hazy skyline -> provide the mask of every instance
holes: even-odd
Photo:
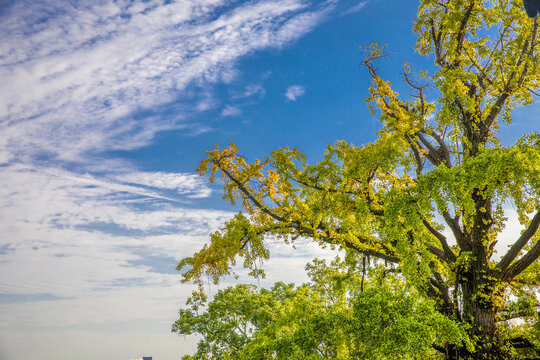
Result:
[[[340,138],[358,145],[373,140],[379,127],[377,116],[372,115],[364,102],[370,78],[359,68],[361,47],[375,41],[388,44],[392,59],[380,63],[381,71],[397,85],[404,59],[419,68],[430,67],[434,60],[415,55],[411,23],[417,9],[417,1],[364,0],[281,0],[226,1],[216,0],[84,1],[10,0],[0,3],[0,191],[3,200],[0,207],[0,359],[127,359],[153,355],[154,360],[178,359],[193,350],[196,339],[178,337],[169,330],[193,286],[180,284],[180,273],[174,269],[178,261],[202,246],[210,234],[237,211],[221,199],[219,183],[211,185],[193,172],[207,150],[234,142],[250,161],[288,144],[306,152],[309,160],[319,159],[326,145]],[[264,283],[304,281],[303,266],[310,258],[329,254],[310,243],[291,252],[289,247],[276,243],[266,267],[268,278]],[[512,142],[527,130],[537,128],[538,104],[516,110],[512,127],[500,130],[503,142]],[[513,218],[506,232],[519,231]]]

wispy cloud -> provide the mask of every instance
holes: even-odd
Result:
[[[156,202],[154,198],[135,193],[136,186],[113,187],[110,182],[75,178],[68,173],[43,170],[37,171],[11,166],[0,168],[0,183],[10,179],[12,184],[9,189],[1,186],[0,229],[4,238],[10,239],[9,250],[1,252],[0,293],[4,294],[4,302],[0,301],[0,333],[4,335],[12,332],[14,327],[42,328],[49,327],[83,326],[104,321],[120,321],[142,318],[150,320],[154,317],[168,320],[190,293],[185,287],[179,295],[178,275],[174,273],[175,262],[199,249],[208,239],[210,233],[218,228],[234,214],[227,211],[194,209],[167,203]],[[306,253],[299,253],[294,262],[287,260],[289,269],[297,267],[294,277],[290,270],[287,276],[289,281],[306,279],[301,264],[314,254],[325,256],[324,252],[314,246]],[[288,255],[283,245],[277,243],[270,246],[275,249],[276,259],[268,264],[269,271],[276,273],[267,280],[276,282],[286,268],[280,258]],[[186,186],[184,181],[168,181],[168,176],[162,176],[164,183],[158,181],[155,186],[193,189],[199,186]],[[135,174],[130,180],[155,185],[146,175]],[[119,232],[106,231],[92,224],[108,224],[123,230]],[[138,310],[132,313],[125,310],[126,303]],[[137,230],[138,236],[130,236],[127,230]]]
[[[225,117],[233,116],[237,116],[241,114],[242,113],[241,109],[235,106],[228,105],[222,110],[221,115]]]
[[[361,10],[366,6],[369,1],[370,0],[364,0],[366,1],[361,1],[355,5],[352,6],[347,9],[341,13],[341,16],[349,15],[350,14],[355,13]]]
[[[175,190],[178,194],[186,195],[191,198],[201,198],[210,196],[211,190],[207,185],[205,180],[198,175],[192,174],[153,172],[132,172],[116,176],[116,179],[121,181],[155,188]]]
[[[5,5],[0,16],[0,78],[0,162],[4,163],[0,170],[2,204],[0,208],[0,230],[11,243],[0,253],[6,260],[2,262],[1,291],[7,293],[76,296],[75,292],[120,278],[136,278],[147,275],[145,271],[122,266],[140,257],[122,249],[129,245],[151,247],[160,255],[189,253],[214,229],[232,214],[227,212],[187,209],[182,202],[211,196],[211,189],[194,175],[159,172],[145,172],[135,169],[128,163],[93,160],[89,155],[111,150],[132,149],[149,144],[157,132],[185,127],[186,131],[193,131],[194,127],[185,125],[185,109],[175,107],[184,96],[188,96],[192,111],[204,111],[218,106],[209,87],[214,83],[231,81],[236,75],[235,62],[243,56],[259,49],[285,46],[309,31],[327,16],[334,1],[313,5],[301,0],[261,0],[231,7],[221,0],[167,1],[22,1]],[[139,232],[143,235],[132,238],[113,232],[102,232],[98,225]],[[264,96],[264,90],[260,84],[246,87],[244,96]],[[53,257],[55,265],[44,271],[36,270],[37,265]],[[188,91],[189,84],[196,84],[204,90],[197,96]],[[240,109],[230,106],[225,108],[224,115],[234,115]],[[70,170],[62,167],[63,163],[55,160],[70,160]],[[167,234],[183,234],[181,239],[170,240]],[[25,266],[34,269],[34,276],[23,270]],[[204,124],[200,124],[201,132],[209,128]]]
[[[28,338],[28,329],[77,326],[107,322],[159,319],[170,325],[170,316],[183,301],[187,292],[178,288],[178,277],[169,271],[174,259],[189,255],[208,239],[208,235],[233,215],[229,212],[194,208],[193,201],[211,196],[211,188],[195,175],[160,171],[142,171],[126,160],[110,159],[100,155],[112,150],[132,150],[151,144],[157,133],[174,129],[195,135],[210,130],[209,125],[193,123],[189,114],[219,109],[224,103],[214,96],[213,85],[234,81],[240,72],[235,66],[239,59],[258,50],[286,46],[311,30],[327,17],[335,4],[333,0],[321,3],[302,0],[264,0],[232,3],[221,0],[167,1],[163,0],[75,1],[21,0],[2,5],[0,16],[0,180],[0,233],[10,243],[0,246],[0,293],[5,294],[4,303],[0,302],[0,339],[21,329],[17,336]],[[265,94],[262,84],[254,80],[237,99],[223,109],[223,116],[234,116],[240,109],[235,102]],[[148,266],[157,260],[159,267]]]
[[[305,34],[327,16],[331,4],[312,6],[300,0],[250,2],[217,15],[224,3],[218,0],[170,2],[160,1],[101,2],[81,1],[50,2],[29,0],[14,3],[3,8],[0,51],[0,76],[3,80],[0,90],[0,159],[4,160],[45,153],[72,160],[90,151],[141,147],[148,144],[156,133],[177,127],[185,119],[177,116],[136,116],[142,111],[175,102],[190,83],[209,84],[221,81],[231,81],[236,75],[234,64],[237,59],[258,49],[284,46]]]
[[[10,294],[0,293],[0,304],[18,303],[29,302],[53,301],[65,300],[66,298],[55,296],[51,294],[44,293],[32,294]]]
[[[242,95],[244,97],[259,96],[257,97],[262,98],[265,96],[266,92],[264,88],[261,84],[251,84],[247,86],[246,86],[245,90]]]
[[[305,94],[305,88],[302,86],[298,85],[294,85],[289,87],[288,87],[286,91],[285,96],[289,101],[296,101],[297,99]]]
[[[10,251],[2,253],[2,271],[0,277],[0,293],[39,294],[48,293],[59,297],[75,296],[112,282],[117,278],[135,278],[147,276],[148,269],[127,266],[130,262],[140,258],[140,250],[134,253],[130,249],[145,249],[145,253],[178,257],[186,255],[204,242],[210,232],[231,216],[229,212],[193,209],[160,201],[159,194],[152,190],[140,191],[138,186],[118,184],[114,187],[110,181],[102,181],[89,177],[77,178],[66,172],[29,170],[13,166],[0,168],[0,182],[6,184],[9,179],[10,187],[0,188],[0,196],[4,199],[0,209],[0,230],[10,242]],[[188,177],[170,178],[162,175],[155,185],[197,194],[202,187]],[[124,230],[118,233],[103,231],[91,224],[110,224]],[[154,183],[141,174],[134,174],[132,181]],[[136,237],[128,236],[126,230],[138,230],[141,235]],[[159,277],[150,274],[150,280],[161,281]]]

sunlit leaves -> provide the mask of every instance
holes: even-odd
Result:
[[[417,188],[421,193],[428,193],[438,206],[439,211],[448,211],[448,204],[452,204],[453,210],[457,213],[462,214],[467,224],[471,223],[471,219],[478,211],[485,212],[485,208],[476,209],[474,200],[471,196],[475,190],[485,198],[490,198],[496,203],[502,204],[510,198],[515,205],[522,223],[528,223],[526,215],[537,209],[540,196],[539,178],[540,174],[540,148],[522,145],[511,148],[498,148],[486,149],[475,157],[467,160],[461,165],[452,167],[451,169],[441,166],[422,177]],[[498,220],[503,221],[502,217]]]
[[[413,27],[418,36],[416,51],[433,59],[437,68],[435,72],[417,71],[406,62],[402,80],[409,91],[398,93],[391,82],[383,78],[375,65],[386,57],[385,47],[375,43],[364,49],[363,65],[372,79],[366,100],[373,111],[379,113],[382,125],[375,141],[359,146],[343,141],[328,145],[320,162],[308,163],[300,150],[284,147],[259,160],[249,161],[241,155],[234,144],[208,152],[197,171],[212,181],[219,177],[223,183],[225,200],[242,205],[244,211],[211,236],[211,244],[180,263],[186,281],[209,277],[214,281],[233,272],[234,266],[241,257],[253,276],[263,276],[259,262],[268,258],[266,239],[277,238],[289,243],[299,237],[310,238],[319,244],[374,258],[400,272],[407,284],[405,290],[392,287],[385,299],[400,293],[409,307],[421,300],[420,313],[434,307],[447,319],[462,321],[473,336],[474,350],[462,344],[458,350],[463,358],[476,358],[481,354],[496,359],[514,354],[511,344],[503,347],[496,319],[502,308],[512,308],[512,301],[504,293],[515,291],[518,279],[530,295],[538,290],[538,263],[540,247],[537,231],[540,225],[540,137],[535,133],[524,136],[515,146],[501,147],[497,134],[500,125],[510,124],[513,109],[531,103],[533,94],[540,88],[539,19],[527,18],[520,0],[422,0]],[[322,355],[302,352],[327,335],[336,322],[348,323],[355,316],[332,308],[324,310],[333,317],[313,317],[297,327],[275,328],[272,336],[258,335],[259,348],[250,348],[252,359],[283,350],[291,358],[315,358]],[[388,290],[383,283],[368,300],[354,290],[358,299],[367,302],[356,311],[375,305],[375,310],[360,316],[365,319],[381,309],[400,314],[395,322],[403,333],[411,331],[407,322],[416,322],[393,303],[377,297]],[[514,205],[524,229],[499,262],[494,257],[495,247],[507,220],[506,207]],[[413,349],[414,344],[394,339],[387,342],[380,340],[356,348],[350,344],[343,347],[370,356],[391,358],[385,347],[400,342]],[[319,285],[302,289],[306,302],[338,289]],[[414,328],[420,333],[436,328],[439,318],[426,313],[425,318],[434,320],[431,326]],[[335,334],[324,341],[350,341]],[[281,338],[280,348],[272,348],[276,337]],[[329,276],[319,282],[340,283]],[[435,340],[426,333],[421,339]],[[344,352],[336,347],[333,356]],[[448,344],[456,339],[442,337]],[[312,339],[299,344],[300,338]],[[381,319],[370,319],[374,325]]]
[[[530,89],[538,89],[540,84],[539,54],[532,49],[538,42],[534,22],[526,16],[520,1],[501,0],[497,1],[462,1],[446,2],[436,1],[422,1],[413,29],[418,33],[417,50],[422,54],[435,56],[436,62],[440,65],[440,69],[433,77],[435,87],[440,90],[438,121],[444,124],[456,126],[464,110],[478,121],[491,117],[495,120],[499,113],[506,122],[510,122],[510,115],[516,104],[529,104],[532,100]],[[510,101],[501,101],[501,97],[510,99]],[[495,121],[489,126],[497,126]]]
[[[433,310],[433,303],[420,299],[417,294],[404,291],[403,289],[390,289],[383,287],[370,289],[360,294],[354,305],[354,318],[359,320],[354,323],[354,332],[359,338],[370,339],[359,344],[357,352],[353,358],[362,359],[423,359],[435,357],[432,345],[437,343],[442,344],[446,342],[453,343],[460,343],[466,339],[465,331],[456,324]]]
[[[184,282],[191,280],[200,281],[201,277],[205,274],[212,278],[213,282],[217,283],[222,276],[230,274],[238,256],[244,259],[243,267],[251,269],[250,274],[256,277],[264,277],[264,273],[258,264],[260,259],[269,259],[269,251],[264,247],[263,238],[263,233],[257,230],[242,213],[238,213],[235,218],[230,220],[221,231],[217,231],[211,235],[211,241],[210,245],[206,245],[198,252],[191,257],[184,258],[179,264],[177,270],[184,270]],[[188,267],[187,271],[184,267]]]
[[[401,279],[378,266],[366,268],[365,258],[361,260],[349,255],[345,261],[337,259],[327,266],[324,261],[316,260],[307,267],[312,282],[296,287],[277,282],[271,289],[259,289],[252,285],[237,285],[218,292],[211,302],[196,292],[189,302],[190,308],[180,310],[180,316],[172,331],[182,335],[199,334],[203,336],[194,355],[184,359],[211,360],[232,359],[243,360],[262,359],[298,360],[347,359],[418,359],[435,358],[433,343],[469,344],[465,329],[434,310],[432,301],[424,300],[415,290],[405,287]]]

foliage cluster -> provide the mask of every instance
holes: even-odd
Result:
[[[375,64],[386,56],[384,47],[374,44],[365,49],[364,65],[372,79],[367,100],[373,111],[379,113],[382,126],[375,141],[359,146],[342,140],[328,146],[322,160],[315,164],[308,164],[305,155],[295,148],[280,148],[263,159],[250,162],[240,155],[235,145],[209,151],[197,171],[214,181],[218,176],[224,184],[224,198],[234,204],[239,201],[244,210],[211,237],[211,242],[194,255],[181,261],[177,269],[184,271],[184,281],[200,282],[204,274],[216,281],[231,273],[239,257],[255,276],[265,276],[258,264],[269,256],[267,237],[272,236],[292,244],[298,237],[309,238],[320,245],[342,249],[359,257],[367,256],[399,271],[406,284],[406,292],[430,308],[467,331],[470,344],[443,337],[445,344],[431,343],[446,359],[505,359],[540,355],[538,347],[538,309],[540,237],[540,136],[536,133],[526,134],[512,146],[502,146],[497,137],[499,126],[509,125],[515,107],[531,105],[540,85],[540,62],[538,33],[539,17],[527,18],[521,0],[422,0],[412,29],[418,34],[416,52],[434,59],[435,71],[415,71],[406,63],[402,79],[411,94],[404,96],[395,91],[390,81],[384,80]],[[501,232],[506,224],[508,203],[516,209],[523,229],[500,257],[494,256]],[[377,313],[376,301],[385,290],[389,299],[401,290],[383,284],[364,305],[361,294],[350,307],[352,318]],[[371,321],[378,333],[369,335],[379,351],[384,351],[384,329]],[[356,328],[351,332],[356,344],[365,344],[363,328]],[[368,352],[359,345],[346,345],[349,352]],[[523,326],[512,326],[511,318],[519,318]],[[247,292],[262,297],[265,293],[245,288]],[[310,291],[304,298],[316,298],[319,294]],[[308,291],[301,287],[291,293]],[[361,311],[363,307],[371,310],[368,314]]]
[[[173,326],[173,331],[181,335],[199,334],[203,337],[194,356],[184,356],[184,360],[269,359],[317,360],[322,359],[417,359],[436,358],[437,354],[432,345],[450,343],[459,344],[468,342],[466,331],[458,324],[434,310],[433,300],[423,299],[414,288],[408,288],[402,278],[379,264],[369,267],[349,255],[345,260],[337,258],[328,265],[323,261],[316,259],[306,267],[311,281],[296,288],[293,284],[276,283],[271,289],[259,288],[255,285],[241,284],[219,291],[211,302],[202,292],[194,292],[188,303],[189,308],[180,310],[180,317]]]

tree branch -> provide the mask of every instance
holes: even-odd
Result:
[[[451,161],[450,158],[450,154],[447,146],[443,140],[443,138],[433,130],[430,134],[431,137],[435,139],[438,144],[442,154],[443,161],[448,168],[452,167]]]
[[[374,200],[367,194],[362,194],[361,192],[349,191],[343,191],[338,189],[330,188],[324,188],[315,184],[311,184],[298,178],[293,176],[293,180],[302,185],[309,188],[316,190],[322,191],[326,191],[331,193],[335,193],[344,194],[355,196],[360,195],[364,195],[367,201],[368,209],[373,215],[378,216],[383,216],[385,211],[373,208],[372,204]],[[367,181],[368,185],[373,176],[375,172],[374,170],[373,173],[367,177]]]
[[[512,90],[511,83],[517,75],[517,71],[515,69],[510,75],[502,91],[484,122],[484,134],[481,134],[485,137],[491,125],[501,110],[504,104],[511,94]],[[534,54],[534,43],[536,38],[538,27],[538,22],[535,21],[532,34],[531,39],[524,42],[522,50],[515,67],[518,68],[523,63],[523,59],[526,55],[532,58]],[[526,63],[520,75],[516,88],[519,88],[522,84],[528,71],[528,63]]]
[[[408,142],[411,149],[414,155],[416,163],[415,170],[417,178],[421,177],[424,164],[423,164],[418,147],[414,143],[410,137],[410,136],[406,134],[405,137],[406,141]]]
[[[442,307],[438,310],[442,313],[444,311],[452,308],[452,304],[449,297],[447,293],[444,292],[444,286],[440,284],[435,279],[431,278],[426,284],[427,288],[427,295],[434,300],[438,302],[441,300],[445,307]]]
[[[505,271],[514,259],[518,256],[522,249],[536,232],[540,225],[540,211],[535,214],[528,227],[521,235],[504,256],[497,265],[497,268],[501,271]]]
[[[440,297],[443,301],[449,314],[445,314],[447,315],[451,314],[454,308],[454,304],[453,304],[448,292],[448,287],[445,286],[444,281],[440,273],[439,273],[431,266],[435,279],[431,278],[429,280],[431,285],[437,289]]]
[[[455,51],[456,57],[452,63],[450,67],[454,68],[460,64],[460,60],[459,57],[463,48],[464,41],[466,32],[465,30],[468,22],[471,16],[475,4],[475,0],[471,0],[466,12],[462,20],[461,21],[460,28],[457,35],[458,40]]]
[[[263,212],[271,217],[276,220],[282,222],[287,222],[286,219],[272,212],[263,204],[256,199],[246,188],[246,187],[227,170],[222,167],[220,163],[216,161],[216,165],[226,174],[228,178],[236,184],[238,188],[247,198],[253,202],[253,204]]]
[[[237,185],[238,189],[260,210],[278,222],[286,224],[284,225],[295,230],[301,235],[308,236],[313,238],[317,238],[326,243],[338,245],[341,244],[346,247],[364,254],[379,258],[392,263],[398,263],[402,260],[395,256],[370,249],[362,249],[345,239],[339,239],[342,241],[339,241],[327,235],[318,234],[314,229],[304,226],[298,221],[291,221],[275,213],[269,209],[262,203],[255,198],[242,183],[231,174],[228,170],[223,168],[217,159],[214,163],[215,163],[226,176]],[[329,230],[320,225],[316,228],[327,233]],[[354,236],[361,242],[369,243],[369,240]]]
[[[428,251],[442,260],[446,262],[450,262],[449,261],[444,251],[435,246],[430,244],[427,249]]]
[[[436,33],[435,29],[435,25],[433,19],[430,19],[431,23],[430,31],[434,45],[435,49],[436,62],[439,66],[444,67],[448,64],[447,63],[442,54],[441,49],[442,28],[441,27],[437,33]]]
[[[424,145],[427,150],[426,158],[435,166],[441,165],[440,164],[444,161],[441,156],[438,152],[436,148],[423,136],[422,132],[419,131],[414,134],[417,139]]]
[[[422,221],[427,230],[429,231],[438,239],[442,246],[444,251],[445,257],[452,262],[456,261],[456,256],[450,248],[449,248],[446,237],[439,232],[431,226],[431,225],[427,220],[423,219],[422,220]]]
[[[529,251],[525,255],[510,266],[502,273],[501,279],[505,281],[509,281],[511,280],[525,270],[536,260],[540,257],[540,241],[538,241],[534,247]]]
[[[463,250],[467,250],[470,248],[470,244],[467,243],[463,233],[459,225],[458,220],[457,218],[452,218],[448,212],[449,211],[442,211],[441,213],[445,221],[450,228],[454,236],[459,247]]]

